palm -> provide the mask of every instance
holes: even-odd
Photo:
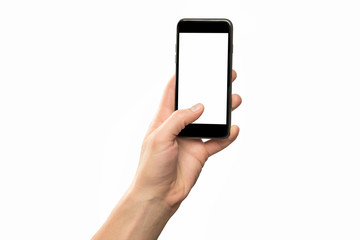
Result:
[[[204,145],[203,141],[200,139],[193,139],[177,138],[178,148],[178,175],[177,177],[181,179],[184,184],[186,189],[191,188],[195,183],[199,175],[204,164],[208,157],[208,154]]]

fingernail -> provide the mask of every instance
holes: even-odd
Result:
[[[199,111],[201,109],[202,105],[203,104],[199,103],[197,104],[192,107],[191,108],[192,111],[195,112]]]

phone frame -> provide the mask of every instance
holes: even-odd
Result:
[[[227,76],[227,95],[226,118],[226,124],[202,124],[196,123],[188,125],[177,135],[181,137],[204,138],[226,138],[230,135],[231,119],[231,114],[232,76],[232,63],[233,41],[233,26],[230,20],[223,18],[184,18],[179,21],[177,25],[176,38],[176,54],[175,61],[176,59],[175,90],[175,110],[178,110],[178,96],[179,74],[179,34],[182,32],[207,33],[228,33],[228,53]]]

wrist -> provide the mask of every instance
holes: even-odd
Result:
[[[170,211],[174,213],[179,207],[182,202],[187,196],[190,190],[180,181],[176,181],[176,179],[168,180],[163,180],[159,179],[153,180],[148,178],[140,177],[135,177],[128,191],[135,195],[139,196],[139,198],[148,200],[150,202],[158,203],[167,207]]]
[[[131,186],[127,192],[124,198],[123,204],[130,210],[133,222],[133,231],[131,239],[157,239],[163,229],[170,218],[175,212],[177,208],[171,206],[162,198],[158,196],[151,194],[146,193],[146,192]]]
[[[153,195],[147,194],[144,191],[140,191],[132,185],[116,206],[103,226],[94,237],[93,240],[102,239],[125,239],[148,240],[157,239],[167,222],[176,210],[168,205],[163,199]]]
[[[162,215],[171,217],[178,208],[181,202],[175,201],[170,201],[167,195],[165,194],[159,193],[156,191],[148,190],[141,187],[135,186],[133,183],[128,190],[125,197],[126,201],[137,203],[138,206],[142,206],[145,210],[152,209],[157,209]]]

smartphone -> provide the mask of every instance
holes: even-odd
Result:
[[[177,135],[183,137],[206,138],[224,138],[228,137],[230,133],[231,119],[232,54],[233,27],[231,21],[227,19],[199,18],[184,18],[179,21],[177,25],[176,48],[176,78],[175,101],[175,110],[189,108],[197,103],[202,103],[204,106],[204,112],[196,121],[188,125]]]

